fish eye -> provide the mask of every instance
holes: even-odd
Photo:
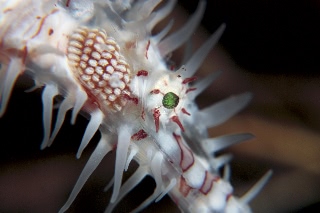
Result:
[[[164,107],[168,109],[172,109],[176,107],[178,105],[179,101],[179,95],[178,97],[175,93],[171,92],[166,93],[163,97],[162,102],[162,103]]]

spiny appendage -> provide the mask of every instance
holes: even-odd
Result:
[[[98,104],[100,109],[103,105],[108,106],[108,110],[115,111],[113,112],[119,111],[126,105],[128,97],[130,97],[131,92],[129,86],[131,77],[130,74],[130,69],[128,64],[120,53],[120,47],[113,38],[107,36],[105,31],[98,29],[91,29],[84,27],[80,27],[71,35],[68,44],[67,55],[69,62],[69,64],[80,82],[94,102]]]
[[[25,66],[25,61],[27,52],[25,47],[23,50],[16,50],[18,55],[12,57],[6,53],[1,50],[0,51],[0,116],[1,118],[4,114],[7,107],[12,90],[16,81],[20,74],[22,74],[24,70]]]
[[[119,202],[134,188],[139,184],[142,179],[148,175],[154,178],[156,185],[153,193],[147,198],[137,207],[130,212],[139,212],[154,201],[157,202],[165,195],[176,185],[179,174],[166,159],[163,153],[157,149],[156,145],[150,141],[150,138],[139,139],[134,136],[139,142],[135,140],[131,142],[131,147],[128,156],[134,153],[134,160],[138,162],[139,166],[137,170],[125,181],[121,187],[118,195],[116,199],[109,204],[105,212],[112,212]],[[108,185],[105,189],[106,190],[110,188],[114,181],[114,178]],[[132,159],[128,157],[126,162],[129,163]]]

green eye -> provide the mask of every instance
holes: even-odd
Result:
[[[176,107],[177,106],[179,102],[179,98],[176,94],[172,92],[169,92],[165,94],[162,100],[162,103],[164,107],[168,109],[172,109]]]

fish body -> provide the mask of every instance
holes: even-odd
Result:
[[[96,131],[100,131],[101,138],[79,178],[69,198],[59,212],[63,212],[68,209],[87,180],[106,154],[112,151],[116,151],[115,174],[108,187],[113,186],[113,193],[106,212],[111,212],[126,194],[148,175],[155,179],[156,187],[153,194],[133,211],[140,211],[152,202],[160,200],[167,193],[183,212],[251,212],[248,203],[255,194],[257,190],[239,199],[233,195],[233,189],[228,179],[228,168],[229,156],[215,156],[215,152],[235,143],[250,139],[252,135],[248,133],[212,138],[208,138],[207,129],[220,124],[242,109],[251,100],[251,94],[246,93],[235,96],[201,110],[196,106],[195,99],[216,77],[215,72],[204,79],[198,80],[194,75],[211,49],[217,42],[225,27],[224,23],[197,51],[190,55],[189,60],[176,69],[171,68],[167,55],[188,41],[199,24],[205,9],[206,1],[200,0],[196,11],[185,25],[175,33],[168,35],[172,22],[155,36],[151,33],[156,24],[166,17],[174,7],[176,1],[165,1],[160,9],[156,9],[162,0],[115,1],[107,0],[86,1],[22,0],[7,1],[1,0],[0,60],[1,64],[0,83],[0,115],[4,115],[14,83],[20,74],[30,75],[35,81],[34,88],[44,87],[42,94],[44,137],[41,145],[42,149],[51,145],[65,120],[66,113],[72,109],[71,123],[74,123],[79,112],[86,114],[90,119],[77,154],[78,159]],[[139,164],[138,168],[127,181],[122,184],[122,176],[132,160]],[[51,132],[54,98],[61,95],[64,99],[59,103],[57,119]],[[259,183],[256,188],[262,188],[269,176],[269,172]],[[219,171],[225,167],[225,173],[222,178]]]

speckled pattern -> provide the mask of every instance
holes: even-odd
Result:
[[[131,92],[128,86],[130,82],[130,71],[128,63],[124,59],[119,52],[120,52],[120,47],[113,38],[107,36],[105,31],[97,29],[92,29],[81,27],[74,32],[71,36],[68,45],[68,55],[69,64],[80,82],[84,87],[105,105],[106,105],[113,111],[120,111],[127,101],[126,96],[130,96]]]

